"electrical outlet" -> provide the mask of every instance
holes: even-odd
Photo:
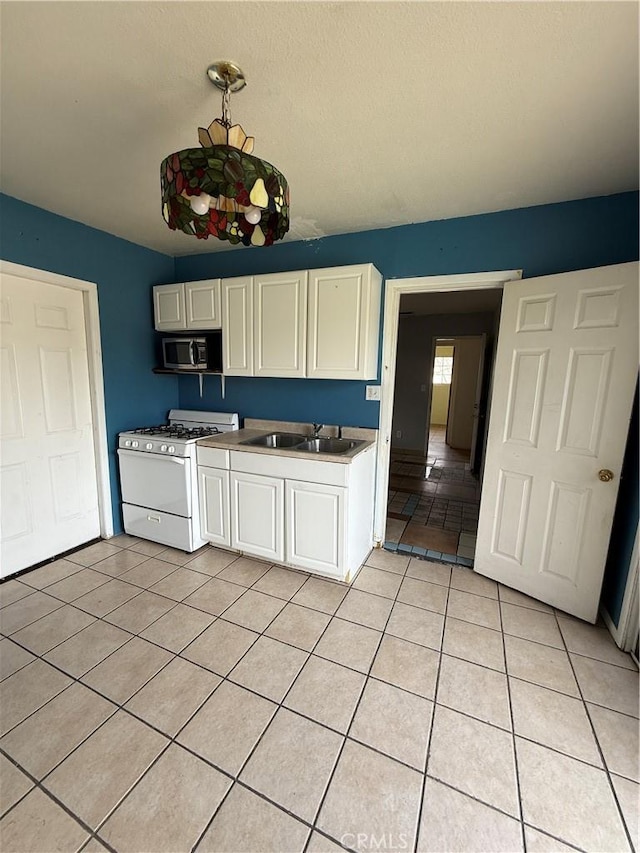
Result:
[[[365,399],[368,400],[380,400],[380,385],[367,385]]]
[[[401,438],[402,436],[402,430],[397,430],[396,433],[396,438]]]

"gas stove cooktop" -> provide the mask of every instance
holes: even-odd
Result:
[[[206,412],[187,410],[170,410],[168,423],[153,426],[141,427],[119,433],[119,447],[123,449],[181,456],[191,456],[189,447],[199,439],[239,429],[239,418],[237,413]]]
[[[153,438],[173,438],[190,440],[194,440],[213,435],[220,434],[221,430],[215,426],[186,426],[180,423],[175,424],[159,425],[156,426],[137,428],[129,432],[130,434],[146,436]]]

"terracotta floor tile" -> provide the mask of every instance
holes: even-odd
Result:
[[[433,550],[452,554],[456,553],[458,538],[459,534],[432,527],[419,525],[414,523],[408,523],[400,540],[401,544],[413,545]]]

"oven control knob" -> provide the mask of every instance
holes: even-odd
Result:
[[[125,440],[124,444],[126,448],[127,447],[131,447],[132,443],[131,440]]]
[[[163,452],[167,452],[168,448],[166,444],[163,444],[160,449],[162,453]]]
[[[137,448],[139,443],[138,442],[138,441],[133,440],[135,441],[132,441],[131,445],[133,448]]]
[[[175,451],[175,447],[172,445],[168,447],[168,452],[170,453],[174,453]]]
[[[145,445],[146,450],[152,450],[153,448],[153,444],[150,442]]]

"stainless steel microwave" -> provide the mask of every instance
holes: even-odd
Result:
[[[222,372],[222,349],[221,332],[196,336],[167,337],[162,339],[162,350],[163,366],[168,369],[189,370],[207,370],[217,372]]]

